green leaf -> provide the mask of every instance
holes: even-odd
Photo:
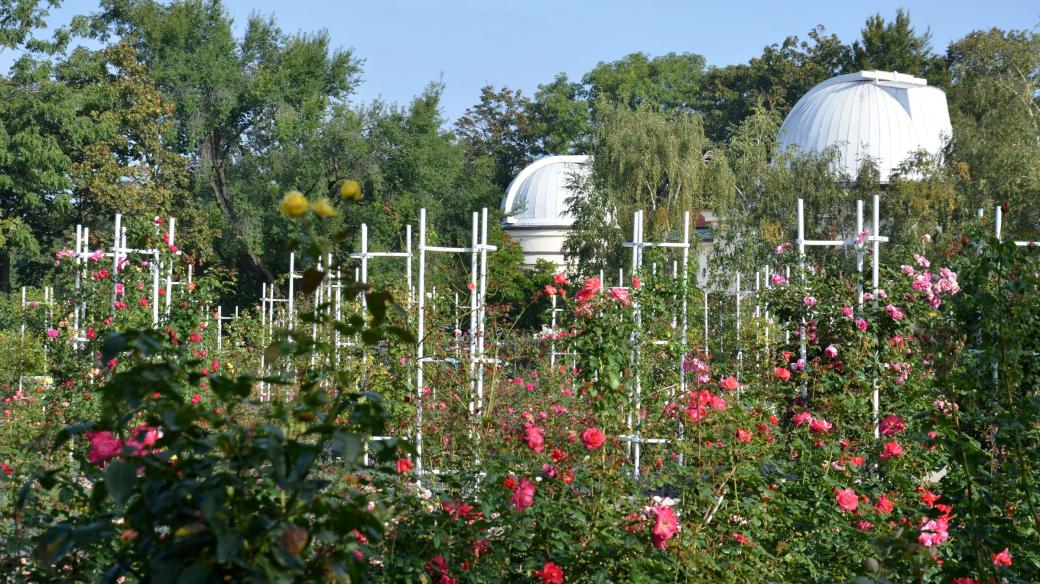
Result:
[[[193,564],[183,571],[177,579],[175,584],[202,584],[206,581],[210,572],[210,567],[199,564]]]
[[[109,493],[114,501],[118,504],[123,504],[130,496],[133,492],[136,479],[136,466],[128,462],[122,461],[118,461],[110,464],[105,468],[104,473],[105,483]]]
[[[348,463],[354,463],[359,459],[363,446],[362,438],[357,434],[339,431],[334,433],[332,437],[334,448]]]
[[[59,431],[54,443],[52,449],[56,450],[66,442],[73,437],[81,435],[88,430],[94,427],[94,422],[80,422],[68,425]]]
[[[313,267],[304,271],[302,275],[301,286],[301,291],[305,294],[311,294],[319,287],[325,276],[325,273]]]
[[[107,362],[120,354],[125,348],[128,342],[127,336],[119,333],[112,333],[106,337],[101,350],[101,359],[103,363]]]
[[[234,533],[229,533],[218,536],[217,547],[217,561],[222,564],[227,563],[233,555],[237,553],[243,542],[241,535]]]

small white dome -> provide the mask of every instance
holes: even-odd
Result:
[[[589,157],[585,155],[570,155],[568,156],[551,156],[539,159],[522,170],[510,184],[502,201],[501,209],[507,215],[504,221],[504,227],[555,227],[568,228],[573,225],[574,219],[567,212],[567,199],[574,193],[569,186],[576,175],[589,173],[588,161]]]
[[[779,145],[783,150],[793,145],[803,152],[820,154],[829,148],[837,148],[838,156],[835,169],[854,178],[863,162],[869,157],[877,163],[883,183],[887,183],[894,169],[916,151],[924,150],[931,154],[937,154],[952,131],[945,93],[937,88],[928,86],[926,80],[903,74],[879,71],[865,71],[835,77],[816,85],[797,102],[784,121],[779,134]]]

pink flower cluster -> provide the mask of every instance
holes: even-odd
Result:
[[[696,357],[684,359],[682,366],[684,371],[688,373],[692,373],[696,376],[697,383],[702,384],[710,383],[710,370],[708,365]]]
[[[704,390],[690,392],[690,400],[685,411],[691,422],[698,422],[706,418],[711,410],[722,411],[726,409],[727,405],[725,400],[709,391]]]
[[[588,302],[594,298],[601,288],[601,280],[597,277],[589,277],[584,283],[581,289],[578,290],[575,294],[575,298],[579,304],[583,304]]]
[[[816,434],[828,434],[834,425],[822,418],[817,418],[807,411],[803,411],[796,414],[792,417],[792,423],[796,426],[808,425],[810,431]]]
[[[901,267],[902,272],[912,278],[912,289],[922,294],[927,302],[934,308],[938,308],[941,304],[941,297],[945,294],[957,294],[960,290],[956,273],[946,268],[940,268],[938,279],[927,269],[930,265],[925,258],[915,255],[918,265],[926,269],[919,274],[910,266],[905,265]]]

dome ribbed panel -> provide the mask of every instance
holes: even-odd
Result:
[[[829,148],[838,150],[834,170],[855,178],[862,163],[869,157],[877,162],[883,183],[887,183],[892,171],[920,148],[934,154],[942,147],[944,138],[952,134],[945,94],[939,89],[927,86],[925,80],[897,74],[871,71],[835,77],[814,87],[796,103],[782,125],[778,143],[783,150],[793,146],[803,152],[821,154]]]
[[[541,159],[533,163],[519,173],[508,188],[502,202],[502,209],[507,215],[505,222],[507,226],[522,227],[544,227],[548,226],[569,227],[574,221],[567,212],[567,200],[573,192],[569,186],[575,174],[588,172],[588,156],[554,156]]]

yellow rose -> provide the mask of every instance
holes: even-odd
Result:
[[[362,193],[360,183],[355,180],[346,180],[341,183],[339,190],[341,199],[357,201],[362,198]]]
[[[323,198],[311,205],[311,209],[318,215],[325,218],[329,218],[337,216],[337,212],[331,205],[328,200]]]
[[[302,216],[308,210],[309,206],[308,202],[305,196],[298,191],[289,191],[282,200],[280,206],[282,213],[291,218]]]

